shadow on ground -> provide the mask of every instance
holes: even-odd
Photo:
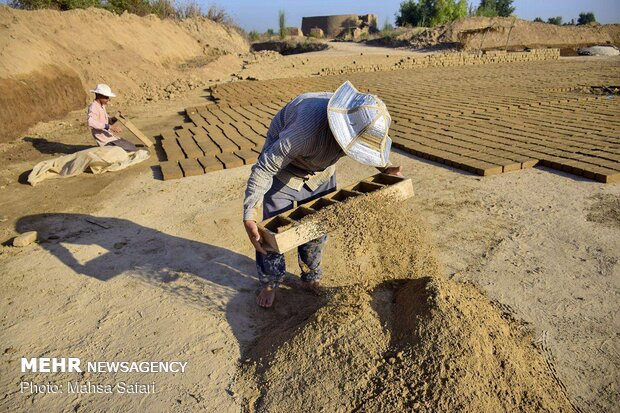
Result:
[[[24,137],[23,141],[31,143],[34,148],[43,154],[71,154],[83,150],[88,149],[93,147],[95,145],[75,145],[67,144],[59,142],[49,141],[44,138],[28,137]]]
[[[38,232],[40,246],[48,251],[65,265],[77,273],[105,282],[119,275],[130,276],[161,289],[193,306],[223,312],[239,344],[243,357],[251,345],[269,326],[278,321],[298,314],[300,306],[305,309],[309,303],[318,304],[319,298],[297,288],[296,283],[289,273],[289,281],[278,293],[278,300],[274,308],[265,310],[255,305],[255,293],[258,287],[254,259],[225,248],[168,234],[124,219],[65,213],[27,215],[16,222],[16,230],[21,233],[34,230]]]

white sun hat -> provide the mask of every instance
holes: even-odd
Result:
[[[95,89],[91,90],[90,91],[90,92],[102,95],[109,97],[116,97],[116,96],[112,91],[110,87],[106,84],[97,84]]]
[[[357,161],[367,165],[378,167],[386,167],[389,163],[388,159],[392,142],[388,135],[391,119],[384,102],[375,95],[358,92],[350,82],[346,80],[337,90],[331,98],[327,107],[329,125],[333,135],[346,154]]]

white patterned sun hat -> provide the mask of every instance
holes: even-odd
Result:
[[[90,91],[90,92],[98,94],[109,97],[116,97],[116,96],[112,91],[110,87],[106,84],[97,84],[95,89],[91,90]]]
[[[327,110],[329,126],[336,140],[346,154],[357,161],[367,165],[378,167],[385,167],[390,163],[388,159],[392,142],[388,135],[388,131],[391,123],[391,118],[383,101],[376,96],[371,94],[361,93],[347,80],[337,90],[329,101]]]

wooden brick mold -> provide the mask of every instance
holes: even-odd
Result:
[[[293,209],[268,219],[258,224],[259,232],[268,250],[283,253],[321,236],[316,227],[316,220],[312,220],[312,215],[321,210],[355,197],[366,194],[369,203],[380,195],[389,195],[391,199],[402,200],[412,197],[414,193],[411,179],[380,173],[322,197],[301,205]]]

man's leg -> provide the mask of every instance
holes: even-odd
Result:
[[[263,254],[256,252],[256,256],[257,272],[260,284],[260,292],[257,301],[258,305],[265,307],[270,307],[273,303],[275,296],[275,292],[283,280],[286,273],[286,269],[284,255],[274,252],[270,252]],[[275,178],[272,187],[265,195],[263,201],[263,220],[279,214],[287,210],[292,209],[294,198],[280,181]]]
[[[301,271],[302,286],[307,289],[316,293],[318,292],[319,283],[322,276],[322,256],[323,250],[328,238],[326,234],[318,238],[310,241],[298,247],[298,260]],[[323,196],[336,190],[336,178],[335,175],[314,191],[306,193],[307,198],[300,201],[308,201]]]
[[[298,260],[301,271],[301,279],[303,287],[314,292],[318,292],[317,290],[322,274],[322,256],[323,250],[328,238],[327,234],[308,242],[298,247]]]

